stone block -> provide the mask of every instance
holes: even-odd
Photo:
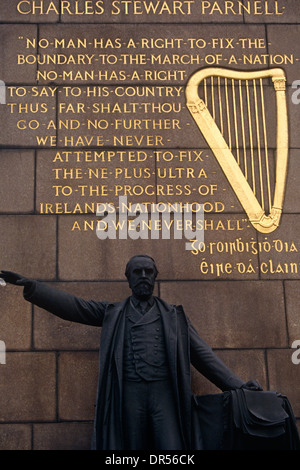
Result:
[[[7,213],[24,213],[33,212],[34,208],[34,153],[31,151],[18,152],[18,151],[2,151],[0,153],[0,212]]]
[[[12,451],[31,450],[31,425],[27,424],[0,424],[0,450],[5,451]]]
[[[93,428],[93,423],[67,422],[61,423],[33,424],[33,450],[90,450]]]
[[[31,316],[32,309],[30,304],[24,301],[23,294],[23,288],[10,285],[5,286],[7,287],[2,287],[0,291],[1,315],[1,340],[5,342],[6,350],[29,350],[31,346],[31,327],[32,323]]]
[[[1,75],[0,79],[8,85],[11,83],[21,85],[25,85],[31,83],[35,83],[36,77],[36,71],[37,67],[29,64],[18,65],[18,55],[28,54],[28,50],[26,48],[26,38],[36,38],[37,34],[37,27],[34,25],[17,25],[19,24],[10,25],[0,24],[0,40],[1,44],[0,61],[0,65]],[[7,90],[7,103],[12,101],[10,94]],[[36,54],[37,49],[36,47],[31,50],[31,54]],[[0,9],[2,10],[3,6],[2,2]]]
[[[258,245],[261,249],[260,256],[260,271],[261,279],[268,279],[272,280],[277,279],[299,279],[300,274],[299,267],[300,267],[298,254],[299,250],[299,240],[300,218],[298,214],[283,214],[278,228],[273,232],[269,234],[258,233]]]
[[[277,28],[280,23],[288,23],[283,27],[287,27],[289,24],[293,24],[299,23],[299,4],[297,0],[290,0],[287,2],[255,2],[245,2],[245,16],[244,14],[245,23],[275,23]]]
[[[218,350],[214,351],[217,355],[232,372],[246,382],[249,380],[257,380],[266,391],[266,367],[264,357],[264,352],[259,350]],[[192,366],[192,389],[194,394],[198,395],[213,393],[221,393],[220,389],[218,388],[202,375]]]
[[[59,96],[58,111],[61,126],[58,130],[58,148],[86,146],[90,148],[98,147],[107,148],[118,148],[153,149],[165,147],[187,147],[192,146],[199,147],[204,144],[203,138],[193,124],[193,120],[185,105],[184,86],[155,86],[156,82],[151,82],[147,85],[139,85],[95,87],[94,85],[84,88],[77,88],[81,91],[80,98],[66,97],[63,90]],[[91,94],[95,88],[100,92],[102,87],[102,96]],[[152,172],[146,174],[151,184]],[[65,128],[69,121],[69,128]],[[152,154],[151,158],[153,163],[154,159]],[[135,166],[139,169],[139,163]]]
[[[58,402],[59,418],[63,420],[76,420],[81,421],[92,420],[94,416],[94,407],[96,399],[96,394],[98,371],[98,354],[93,352],[62,352],[59,357],[58,376],[59,385]]]
[[[54,22],[59,20],[59,0],[46,0],[42,2],[20,2],[20,0],[1,0],[0,13],[1,22],[10,23],[35,23]],[[18,27],[20,31],[20,26],[18,26]]]
[[[283,209],[284,213],[299,213],[299,206],[297,203],[298,199],[299,201],[300,193],[298,181],[298,176],[300,173],[300,166],[299,162],[298,151],[292,148],[289,153],[289,158],[288,171],[286,185],[286,190]]]
[[[299,377],[300,367],[292,362],[291,358],[294,350],[290,349],[267,350],[267,359],[269,378],[269,384],[270,390],[275,390],[287,396],[291,404],[296,417],[300,417],[300,407],[299,384]]]
[[[299,148],[300,142],[298,129],[298,125],[300,114],[300,100],[299,85],[296,83],[294,87],[291,84],[287,89],[288,110],[289,126],[289,144],[292,149],[296,149]],[[299,81],[295,75],[295,82]],[[290,156],[293,155],[292,150],[290,151]],[[298,150],[294,150],[295,153]]]
[[[98,350],[99,346],[101,329],[90,326],[84,325],[63,320],[35,306],[34,311],[34,344],[36,349],[59,350],[69,349]],[[55,283],[53,286],[87,300],[98,300],[119,301],[127,297],[131,292],[128,287],[127,282],[123,283],[94,283]]]
[[[169,249],[172,254],[172,261],[174,261],[173,271],[179,274],[176,279],[201,279],[205,280],[230,279],[258,279],[259,274],[258,267],[258,253],[256,245],[256,239],[255,230],[251,226],[244,214],[239,215],[229,214],[216,214],[204,213],[204,245],[202,246],[198,242],[192,243],[192,251],[181,252],[173,253],[173,248],[171,243]],[[197,236],[201,237],[201,230]]]
[[[6,359],[6,364],[1,366],[0,400],[2,409],[1,418],[2,422],[18,421],[22,422],[33,421],[50,421],[55,419],[56,415],[56,402],[55,398],[56,376],[56,362],[54,353],[50,353],[8,352]]]
[[[290,346],[293,341],[300,339],[300,323],[299,318],[300,300],[299,281],[286,281],[285,284],[286,306],[286,310],[288,329],[289,338],[290,342]]]
[[[150,151],[118,151],[97,149],[93,150],[55,151],[49,150],[39,151],[37,157],[37,210],[43,214],[86,213],[97,212],[97,204],[101,204],[99,209],[105,211],[109,204],[113,204],[115,211],[119,211],[119,195],[127,194],[127,203],[144,203],[146,198],[149,204],[156,201],[155,194],[145,197],[145,192],[147,188],[155,186],[155,157]],[[135,186],[141,192],[140,196],[130,194]]]
[[[251,348],[284,347],[287,343],[285,319],[283,288],[281,282],[269,282],[267,288],[264,282],[259,281],[253,282],[239,281],[207,282],[172,283],[161,283],[160,294],[168,303],[182,304],[186,313],[191,320],[201,337],[214,348]]]
[[[270,57],[273,58],[273,63],[271,60],[270,65],[274,67],[279,67],[284,69],[287,75],[287,83],[290,84],[295,80],[299,79],[297,68],[297,62],[299,59],[299,45],[297,39],[300,30],[300,26],[298,24],[284,25],[280,25],[268,25],[267,29]],[[299,4],[297,8],[299,9]]]
[[[139,239],[135,240],[131,239],[116,240],[112,239],[103,240],[99,240],[95,232],[96,228],[96,224],[94,224],[94,230],[89,229],[85,223],[85,219],[90,225],[95,219],[80,217],[75,218],[71,217],[60,217],[59,241],[61,248],[59,256],[59,275],[61,280],[125,280],[125,267],[127,262],[131,256],[142,253],[151,255],[159,260],[163,252],[165,253],[169,244],[169,240],[143,240]],[[170,275],[168,264],[160,262],[161,267],[160,272],[166,273],[166,270]],[[72,245],[72,255],[69,251]],[[77,222],[79,229],[75,225]]]
[[[178,204],[183,208],[183,204],[189,203],[195,211],[196,203],[203,205],[206,220],[211,215],[219,212],[234,213],[243,213],[243,209],[233,190],[211,150],[197,148],[189,150],[185,149],[174,150],[172,149],[156,150],[156,162],[157,185],[161,188],[158,192],[157,197],[157,203]],[[187,121],[193,128],[193,134],[198,134],[199,140],[203,139],[200,132],[190,120],[187,116]]]
[[[54,216],[47,217],[39,216],[12,216],[1,216],[0,219],[1,224],[0,245],[1,269],[14,271],[20,273],[25,276],[35,279],[46,279],[50,280],[55,277],[56,269],[56,221]]]
[[[50,147],[54,144],[52,139],[56,139],[56,131],[53,127],[55,121],[56,111],[56,104],[55,95],[50,94],[46,96],[38,96],[41,92],[41,87],[20,86],[18,87],[7,87],[7,93],[12,94],[7,100],[7,105],[0,105],[0,143],[2,147],[17,147],[21,148],[36,147]]]

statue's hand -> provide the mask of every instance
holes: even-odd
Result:
[[[241,388],[243,388],[248,390],[257,391],[263,391],[263,389],[260,384],[256,381],[254,380],[250,380],[242,385]]]
[[[9,271],[2,270],[0,273],[0,278],[1,278],[7,283],[9,283],[15,285],[24,286],[28,285],[31,281],[23,276],[19,274]]]

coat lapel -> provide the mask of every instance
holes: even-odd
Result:
[[[189,351],[188,329],[185,315],[182,306],[170,306],[160,299],[158,299],[162,320],[164,327],[167,351],[170,367],[170,371],[178,409],[178,414],[181,425],[182,435],[186,448],[190,448],[191,436],[191,425],[191,399],[192,395],[190,387],[190,374]]]
[[[122,399],[122,376],[124,337],[125,321],[125,315],[129,298],[124,301],[116,304],[109,304],[105,320],[105,336],[101,337],[100,352],[100,367],[97,404],[94,435],[95,440],[92,448],[101,449],[122,449],[123,442],[122,427],[122,413],[121,409]],[[167,354],[170,366],[170,372],[178,408],[178,415],[181,423],[183,436],[188,449],[189,447],[191,396],[189,375],[186,368],[188,360],[189,350],[187,325],[184,313],[181,307],[170,306],[161,299],[155,298],[160,313],[165,336]]]
[[[176,312],[175,308],[167,304],[163,301],[161,299],[157,299],[157,303],[161,317],[165,335],[166,346],[172,377],[177,379],[176,369],[177,359],[177,325]]]

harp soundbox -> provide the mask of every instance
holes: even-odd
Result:
[[[271,233],[279,226],[283,205],[286,181],[288,154],[288,125],[286,95],[286,80],[284,71],[278,68],[250,72],[230,70],[221,68],[204,68],[191,75],[186,87],[186,103],[189,110],[227,178],[253,226],[261,233]]]

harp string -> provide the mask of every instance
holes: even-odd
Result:
[[[270,209],[272,205],[271,196],[271,187],[270,176],[269,159],[268,144],[267,133],[266,122],[265,107],[265,103],[263,85],[263,81],[264,80],[260,79],[260,91],[262,108],[262,112],[263,132],[264,137],[265,159],[266,169],[267,181],[267,185],[268,201],[269,209]]]
[[[221,80],[221,79],[222,78],[218,77],[218,94],[219,106],[220,124],[220,129],[223,136],[224,134],[224,128],[223,117],[222,100]]]
[[[244,166],[244,172],[246,180],[248,181],[248,177],[247,156],[246,141],[245,132],[244,111],[243,103],[242,84],[240,79],[239,82],[239,93],[240,107],[241,125],[241,129],[243,145],[243,154],[244,160],[243,158]]]
[[[226,110],[227,117],[228,135],[228,140],[229,138],[228,145],[229,149],[232,150],[231,130],[230,115],[229,101],[228,90],[228,85],[227,78],[225,78],[225,92]]]
[[[264,85],[264,80],[260,78],[252,80],[230,79],[218,77],[209,77],[209,79],[204,79],[201,85],[203,99],[225,140],[229,148],[233,154],[245,177],[264,210],[270,210],[272,206],[272,197],[271,170],[272,166],[268,148],[268,139]]]
[[[252,123],[251,110],[250,95],[249,84],[248,80],[246,80],[246,84],[247,102],[248,119],[249,131],[250,148],[251,162],[251,166],[252,186],[253,192],[256,197],[256,182],[254,164],[254,151],[253,140]]]
[[[208,80],[204,79],[204,101],[206,105],[207,106],[208,106],[208,102],[207,89],[207,81]]]
[[[237,156],[237,161],[240,166],[239,144],[238,132],[237,113],[236,99],[235,92],[235,81],[236,80],[232,79],[232,94],[233,108],[234,122],[235,140]]]
[[[212,114],[214,121],[215,119],[215,108],[214,91],[214,81],[212,76],[211,78],[211,91],[212,107]]]
[[[254,78],[253,83],[254,102],[255,108],[255,119],[256,127],[257,145],[258,159],[259,179],[261,202],[262,207],[265,211],[265,205],[264,188],[263,183],[262,162],[261,150],[260,133],[260,125],[258,107],[258,103],[257,90],[256,81]]]

